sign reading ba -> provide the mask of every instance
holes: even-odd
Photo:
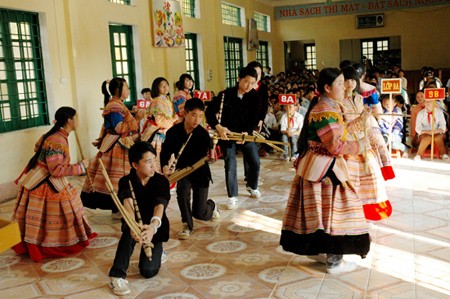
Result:
[[[151,101],[149,100],[142,99],[138,99],[137,102],[137,108],[140,109],[145,109],[149,107],[151,103]]]
[[[382,94],[389,93],[401,93],[401,79],[399,78],[395,78],[393,79],[382,79],[381,82],[381,92]]]
[[[440,100],[445,99],[445,88],[425,88],[424,90],[424,94],[425,100]]]
[[[292,105],[296,103],[296,95],[294,94],[279,94],[278,96],[278,100],[279,104],[284,105]]]
[[[194,93],[194,98],[198,98],[203,101],[211,101],[212,97],[211,91],[205,91],[195,90]]]

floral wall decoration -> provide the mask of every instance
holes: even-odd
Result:
[[[183,27],[181,7],[179,1],[169,0],[153,0],[153,22],[155,46],[158,47],[185,47],[185,37]]]

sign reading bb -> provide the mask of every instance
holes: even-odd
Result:
[[[279,94],[278,96],[278,100],[279,104],[284,105],[292,105],[296,103],[296,95],[294,94]]]
[[[194,97],[197,98],[198,98],[203,101],[211,101],[212,97],[211,91],[205,91],[195,90],[194,93]]]

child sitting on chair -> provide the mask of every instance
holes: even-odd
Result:
[[[446,123],[443,111],[432,101],[425,101],[425,109],[422,110],[417,114],[415,130],[419,136],[419,140],[420,142],[417,154],[413,160],[421,160],[421,156],[428,146],[432,141],[432,135],[434,134],[434,142],[438,149],[440,154],[445,161],[449,159],[445,145],[444,140],[444,134],[446,131]],[[434,132],[432,130],[432,124],[434,121]],[[434,120],[433,117],[433,109],[434,111]]]
[[[389,95],[383,95],[381,96],[383,111],[384,115],[380,116],[379,121],[379,125],[383,136],[387,145],[391,139],[391,148],[395,150],[399,150],[403,153],[407,152],[406,151],[406,146],[402,143],[403,133],[403,125],[402,110],[398,107],[396,102],[394,98],[390,99]]]

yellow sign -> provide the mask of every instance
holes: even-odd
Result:
[[[382,94],[389,93],[401,93],[401,79],[399,78],[395,78],[393,79],[382,79],[381,82],[381,92]]]

